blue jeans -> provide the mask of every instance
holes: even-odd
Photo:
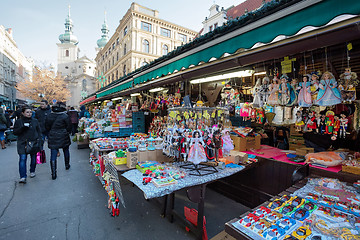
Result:
[[[26,178],[27,176],[26,171],[27,173],[26,168],[27,154],[19,154],[19,168],[20,178]],[[30,154],[30,160],[31,158],[30,167],[30,172],[35,172],[36,164],[36,154]]]
[[[57,159],[57,154],[59,150],[60,149],[50,149],[51,151],[50,161],[56,161]],[[64,156],[65,159],[69,159],[70,158],[69,147],[65,147],[67,148],[63,148],[63,152]]]
[[[46,138],[48,138],[48,132],[47,131],[43,133],[42,134],[42,142],[40,148],[40,150],[43,150],[44,143]]]
[[[5,138],[4,131],[0,131],[0,141],[5,140]]]

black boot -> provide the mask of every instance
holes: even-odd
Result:
[[[57,167],[56,164],[58,163],[55,161],[50,161],[51,169],[52,178],[54,181],[57,177],[56,171]]]
[[[64,156],[65,160],[65,168],[67,171],[70,167],[70,163],[69,165],[70,159]]]

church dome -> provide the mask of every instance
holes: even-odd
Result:
[[[65,33],[60,35],[59,34],[59,39],[61,43],[67,43],[78,44],[78,40],[76,36],[73,33],[73,24],[71,19],[70,18],[70,5],[69,7],[69,12],[67,17],[65,20]]]
[[[106,22],[106,16],[105,14],[104,24],[103,22],[101,30],[102,34],[101,38],[97,40],[97,44],[98,48],[103,48],[107,43],[109,38],[108,35],[109,32],[107,23]]]

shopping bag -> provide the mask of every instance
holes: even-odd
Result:
[[[198,214],[197,210],[195,209],[191,209],[185,206],[184,207],[184,214],[186,219],[190,222],[196,226],[197,226]],[[208,237],[206,229],[206,220],[204,215],[203,217],[203,231],[202,240],[208,240]],[[190,231],[190,229],[186,227],[186,231]]]
[[[38,152],[36,158],[37,164],[41,164],[46,163],[46,157],[45,152],[46,151],[42,150]]]

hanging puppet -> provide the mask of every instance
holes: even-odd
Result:
[[[319,106],[332,106],[338,104],[342,102],[341,95],[337,87],[337,83],[332,73],[328,72],[325,72],[322,76],[319,86],[319,91],[316,102]]]
[[[223,156],[228,156],[230,155],[230,151],[234,149],[234,147],[233,142],[230,136],[230,132],[229,129],[224,129],[222,132],[222,137],[223,146],[222,148],[223,152]]]
[[[270,105],[277,105],[278,103],[278,99],[279,83],[279,79],[275,76],[272,81],[272,82],[269,86],[269,96],[267,102]]]
[[[208,130],[205,130],[203,140],[205,144],[205,151],[207,159],[208,160],[213,160],[215,156],[213,139],[212,138],[210,135]]]
[[[348,126],[348,124],[349,120],[348,120],[345,112],[343,112],[345,111],[341,112],[340,117],[340,124],[339,137],[343,139],[346,138],[346,134]]]
[[[301,132],[299,131],[303,131],[303,128],[305,124],[303,120],[301,111],[297,111],[296,114],[296,121],[295,123],[296,131]]]
[[[313,105],[314,104],[315,104],[317,99],[319,88],[319,77],[318,72],[313,72],[311,75],[311,82],[310,91]]]
[[[298,89],[300,90],[298,96],[298,105],[301,107],[309,107],[312,105],[311,90],[311,84],[309,80],[309,76],[308,75],[304,75],[301,83],[299,83],[299,85]]]
[[[326,112],[325,123],[325,134],[331,134],[333,133],[334,125],[334,117],[335,115],[333,111],[328,111]]]
[[[262,80],[262,84],[260,88],[260,93],[261,99],[260,103],[261,103],[263,104],[259,107],[263,107],[264,104],[267,103],[269,94],[269,84],[270,80],[269,77],[264,77]]]
[[[351,68],[345,68],[345,72],[344,73],[340,75],[339,85],[339,89],[341,92],[341,96],[344,102],[351,102],[355,100],[356,100],[356,87],[359,83],[359,80],[357,79],[357,75],[355,72],[351,72]]]
[[[295,78],[294,77],[291,81],[291,91],[293,94],[293,99],[291,104],[290,104],[291,106],[296,104],[298,101],[298,89],[297,91],[298,84],[298,80]]]
[[[279,92],[278,97],[279,97],[279,101],[280,105],[285,106],[290,102],[290,85],[288,82],[288,78],[286,75],[282,75],[280,78]]]
[[[215,150],[215,156],[216,162],[219,162],[219,158],[222,158],[223,156],[222,150],[223,146],[223,142],[221,137],[221,133],[220,130],[215,130],[213,134],[213,139]]]
[[[203,148],[204,143],[198,130],[196,130],[192,133],[192,137],[190,140],[190,148],[188,156],[188,161],[189,161],[197,165],[198,164],[202,162],[206,162],[207,160],[205,152],[204,147]]]
[[[175,161],[179,161],[180,155],[180,139],[179,132],[177,129],[173,131],[173,135],[171,141],[171,145],[170,149],[171,153],[171,156],[174,157]]]
[[[252,103],[254,107],[262,107],[263,103],[262,104],[261,93],[261,79],[259,78],[256,83],[252,90],[253,99],[253,103]]]

